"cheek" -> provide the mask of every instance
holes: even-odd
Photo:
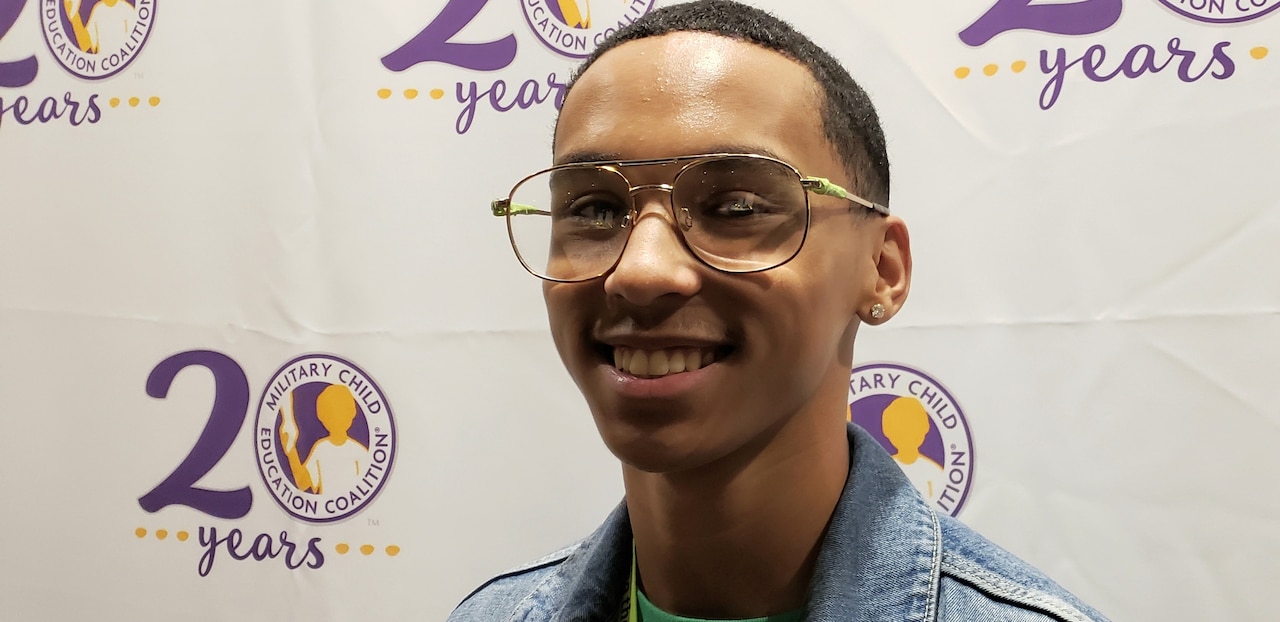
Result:
[[[771,282],[758,303],[763,321],[756,329],[768,338],[771,351],[813,372],[812,366],[828,364],[841,348],[857,315],[858,293],[867,288],[865,275],[857,268],[854,258],[838,256],[834,253],[823,257],[811,257],[803,263],[788,264],[775,280]],[[840,264],[847,258],[849,265]]]
[[[573,312],[575,307],[571,293],[563,289],[565,285],[559,284],[550,284],[544,287],[544,299],[546,308],[548,324],[555,344],[563,358],[567,353],[567,346],[566,339],[576,334],[579,329],[575,328],[577,322]]]
[[[788,295],[796,301],[794,305],[802,307],[807,316],[821,315],[825,317],[850,308],[852,295],[865,287],[865,276],[859,267],[856,259],[846,252],[819,252],[817,247],[807,258],[806,262],[787,265],[791,268],[787,285]]]
[[[597,309],[598,291],[589,290],[589,284],[562,284],[548,283],[544,288],[544,299],[547,312],[547,320],[553,341],[561,358],[572,374],[576,368],[590,354],[585,352],[584,344],[590,339],[589,332],[592,326],[591,315]]]
[[[842,327],[855,319],[861,307],[870,297],[874,296],[878,275],[865,231],[855,225],[848,227],[837,227],[814,240],[815,254],[804,268],[801,278],[811,281],[811,290],[819,293],[813,304],[843,317]]]
[[[763,357],[766,365],[778,365],[783,363],[801,373],[810,372],[820,357],[819,352],[828,348],[834,335],[840,332],[834,329],[836,324],[843,324],[837,297],[807,283],[783,283],[774,282],[765,294],[740,308],[754,310],[754,320],[746,325],[746,345],[751,348],[754,356]]]

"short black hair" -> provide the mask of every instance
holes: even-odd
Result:
[[[763,10],[730,0],[697,0],[656,9],[620,29],[602,41],[589,57],[577,68],[566,88],[566,98],[581,75],[605,53],[627,42],[678,32],[696,31],[746,41],[779,53],[805,66],[820,86],[823,97],[821,108],[824,133],[836,150],[855,185],[851,190],[869,200],[888,206],[890,174],[884,134],[878,115],[868,95],[835,58],[785,21]]]

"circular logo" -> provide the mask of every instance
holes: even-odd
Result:
[[[1280,7],[1280,0],[1158,0],[1171,10],[1183,16],[1197,21],[1211,23],[1239,23],[1261,18]]]
[[[316,523],[338,521],[353,515],[372,502],[385,484],[395,456],[397,438],[390,405],[375,381],[357,366],[333,355],[312,354],[299,357],[282,366],[270,379],[259,402],[253,439],[259,470],[271,495],[287,513],[304,521]]]
[[[520,0],[526,18],[532,30],[545,45],[557,53],[574,58],[586,58],[605,38],[649,12],[653,7],[655,0],[559,0]]]
[[[121,71],[135,60],[150,35],[155,16],[155,0],[46,0],[41,3],[40,13],[43,36],[52,54],[63,67],[74,75],[91,80],[106,78]]]
[[[921,371],[897,364],[873,363],[852,369],[849,387],[849,415],[851,421],[868,431],[894,459],[923,496],[941,510],[953,516],[958,514],[966,501],[973,476],[974,460],[970,430],[959,404],[945,387]]]

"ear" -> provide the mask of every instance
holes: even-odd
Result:
[[[906,301],[909,292],[912,270],[912,263],[909,234],[905,223],[898,216],[888,216],[880,222],[871,241],[874,246],[878,241],[878,252],[875,258],[877,278],[871,298],[865,303],[865,308],[858,311],[863,322],[874,325],[882,324],[894,316]],[[877,304],[883,306],[883,313],[877,313],[880,317],[873,317],[873,307]]]

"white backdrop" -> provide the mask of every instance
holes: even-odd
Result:
[[[520,269],[487,202],[548,161],[556,89],[577,62],[538,38],[549,27],[523,17],[523,0],[330,3],[136,0],[128,30],[73,51],[76,27],[60,2],[0,0],[0,468],[0,619],[438,620],[485,577],[586,535],[621,497],[619,474],[549,342],[538,282]],[[975,460],[961,517],[1118,620],[1268,620],[1280,549],[1280,499],[1267,492],[1280,472],[1280,409],[1275,398],[1280,337],[1280,122],[1280,19],[1271,0],[1211,3],[1152,0],[1002,1],[983,23],[992,0],[927,3],[816,0],[800,3],[762,2],[836,53],[876,99],[889,137],[895,210],[911,225],[917,273],[909,306],[887,327],[862,331],[856,359],[905,365],[943,383],[964,411]],[[316,353],[353,363],[381,392],[392,415],[379,421],[366,400],[359,422],[368,439],[395,436],[390,471],[349,517],[317,524],[292,516],[275,499],[282,487],[259,475],[259,446],[284,465],[271,407],[259,422],[259,401],[285,363]],[[206,350],[190,359],[217,367],[178,369],[166,396],[152,370],[174,354]],[[590,35],[647,3],[597,0]],[[124,6],[82,0],[82,23]],[[300,435],[319,438],[315,412],[299,406]],[[392,55],[431,23],[423,40]],[[306,382],[348,384],[335,374]]]

